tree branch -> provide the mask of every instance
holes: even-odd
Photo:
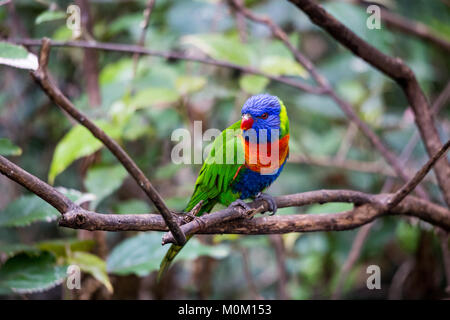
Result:
[[[171,213],[165,204],[162,198],[142,171],[134,162],[130,157],[120,146],[117,142],[112,139],[101,129],[85,115],[78,110],[50,79],[47,68],[50,49],[50,39],[44,38],[42,42],[41,53],[39,59],[39,69],[31,73],[32,76],[54,103],[67,113],[79,123],[85,127],[110,150],[119,161],[153,202],[155,206],[162,215],[170,230],[174,232],[175,238],[178,244],[182,244],[187,240],[175,221]]]
[[[448,140],[437,153],[433,155],[433,157],[417,172],[415,176],[397,191],[394,195],[388,202],[388,210],[394,207],[399,203],[418,185],[435,164],[446,152],[450,146],[450,140]]]
[[[198,57],[179,52],[170,52],[147,49],[136,45],[130,45],[109,43],[78,41],[55,41],[51,41],[52,46],[59,47],[90,48],[100,50],[132,53],[136,53],[143,55],[156,56],[170,60],[181,60],[192,61],[210,65],[232,69],[251,74],[259,75],[274,81],[279,82],[304,91],[314,94],[324,94],[324,89],[317,87],[301,82],[292,80],[286,77],[276,76],[263,72],[261,70],[251,67],[242,66],[225,61],[208,58]],[[16,44],[20,44],[26,46],[41,46],[43,42],[39,39],[8,39],[8,42]]]
[[[144,10],[143,15],[144,19],[141,23],[141,34],[138,42],[138,46],[143,47],[144,47],[146,35],[147,27],[148,29],[151,14],[153,10],[153,8],[155,4],[155,0],[149,0],[147,3],[146,7]],[[138,63],[140,54],[138,53],[134,53],[133,56],[133,77],[135,77],[137,70]]]
[[[62,214],[71,210],[79,206],[74,203],[71,200],[54,188],[26,171],[14,164],[4,157],[0,155],[0,172],[12,180],[18,183],[27,189],[40,197],[45,201],[50,204]]]
[[[397,82],[402,89],[415,114],[415,119],[428,153],[431,156],[437,152],[442,146],[437,130],[434,124],[428,102],[423,93],[412,70],[399,58],[394,58],[386,55],[362,39],[336,19],[325,11],[322,7],[311,0],[289,0],[309,17],[313,23],[327,31],[332,37],[358,56]],[[438,182],[448,206],[450,206],[450,170],[450,165],[446,159],[441,159],[434,167]]]
[[[340,213],[342,221],[350,219],[346,214],[356,217],[365,215],[372,216],[372,220],[368,221],[363,217],[364,223],[357,224],[357,226],[365,224],[371,221],[377,217],[385,213],[390,212],[397,207],[405,197],[416,187],[442,155],[445,153],[450,146],[450,139],[416,174],[416,175],[394,194],[388,197],[377,196],[376,201],[373,200],[360,206],[358,201],[353,201],[357,207],[351,211]],[[252,217],[255,213],[268,211],[268,203],[265,201],[255,201],[250,204],[251,211],[243,208],[229,208],[196,218],[192,221],[180,227],[185,234],[188,235],[213,227],[217,224],[222,224],[227,221],[248,217]],[[162,243],[174,242],[173,236],[168,232],[163,238]],[[351,227],[353,221],[347,221],[342,224]],[[283,207],[283,204],[276,203],[279,207]]]
[[[192,224],[192,232],[207,234],[227,233],[236,234],[271,234],[295,232],[334,231],[346,230],[358,227],[385,215],[404,215],[413,216],[449,231],[450,227],[450,210],[422,199],[409,196],[387,213],[380,209],[392,195],[388,194],[374,195],[356,191],[346,190],[318,190],[303,193],[281,196],[275,198],[279,208],[290,207],[296,207],[319,203],[338,202],[355,203],[355,209],[335,214],[304,214],[263,217],[251,219],[242,218],[231,221],[224,221],[218,224],[204,228],[196,223]],[[43,199],[63,214],[58,222],[60,226],[77,229],[113,231],[169,231],[162,216],[158,214],[103,214],[82,209],[51,186],[12,163],[0,155],[0,172],[23,186]],[[224,215],[231,215],[238,211],[241,217],[245,217],[248,213],[240,207],[232,207],[200,217],[204,219],[211,216]],[[261,212],[268,210],[268,205],[263,199],[249,203],[251,208],[260,208]],[[191,219],[186,215],[174,214],[173,218],[178,224],[187,225]]]
[[[348,190],[320,190],[310,192],[281,196],[275,198],[279,208],[301,206],[318,203],[339,202],[347,202],[357,204],[355,209],[349,211],[333,214],[312,214],[282,215],[249,219],[245,218],[246,212],[241,208],[228,208],[200,217],[205,223],[187,223],[187,218],[184,214],[176,217],[182,227],[189,225],[187,234],[214,234],[218,233],[243,234],[277,234],[293,232],[336,231],[352,229],[368,223],[384,215],[404,215],[413,216],[450,231],[450,211],[440,206],[415,197],[409,196],[389,212],[383,212],[380,207],[391,194],[374,195]],[[86,211],[78,211],[74,210],[63,215],[59,222],[60,226],[78,229],[114,231],[168,231],[160,215],[154,214],[120,214],[103,214]],[[209,217],[222,216],[236,216],[242,217],[234,220],[228,220],[214,225],[209,223],[207,219],[216,219]],[[264,210],[268,210],[267,204],[263,201],[255,201],[248,204],[253,208],[263,206]],[[173,242],[169,235],[165,240],[165,243]]]
[[[381,18],[386,24],[390,28],[398,30],[405,34],[412,35],[419,38],[423,39],[445,50],[450,52],[450,42],[439,36],[434,31],[424,24],[420,22],[411,20],[404,17],[400,15],[385,9],[381,9],[380,14]],[[370,5],[370,2],[357,0],[356,2],[363,6],[367,6]]]
[[[388,164],[393,168],[397,175],[405,181],[409,181],[409,177],[406,172],[397,159],[395,154],[386,147],[381,140],[369,126],[363,121],[359,117],[350,104],[339,96],[332,87],[328,80],[320,74],[314,64],[298,50],[295,47],[290,41],[288,35],[276,24],[268,17],[256,15],[235,0],[229,0],[230,3],[246,17],[253,21],[267,26],[271,31],[273,35],[282,41],[291,52],[296,60],[307,69],[317,83],[325,92],[340,108],[344,113],[364,134],[385,159]],[[418,190],[418,194],[424,198],[428,198],[425,190],[419,187]]]

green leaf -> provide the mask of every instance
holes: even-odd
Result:
[[[85,185],[88,192],[92,193],[97,197],[91,203],[91,209],[94,210],[103,199],[111,194],[116,190],[122,185],[123,181],[127,175],[127,171],[120,165],[111,166],[93,167],[88,171],[87,176],[85,181]]]
[[[150,209],[149,205],[145,202],[141,200],[133,199],[125,201],[124,201],[117,205],[115,211],[118,214],[138,214],[149,213]]]
[[[46,11],[42,12],[44,13],[39,14],[35,21],[35,25],[40,24],[44,22],[47,22],[56,20],[65,19],[67,15],[66,14],[65,12],[61,11],[53,11],[50,10]]]
[[[131,99],[130,104],[133,108],[138,109],[144,108],[159,104],[169,104],[173,103],[177,101],[179,97],[177,91],[173,89],[167,88],[150,87],[150,88],[145,89],[138,92],[135,97]]]
[[[128,58],[124,58],[116,62],[107,64],[101,71],[99,77],[99,81],[102,86],[113,83],[119,81],[130,81],[133,76],[133,60]]]
[[[337,213],[353,209],[353,204],[349,203],[345,203],[335,202],[334,203],[316,204],[311,206],[307,211],[308,214],[325,213]]]
[[[303,67],[295,61],[290,58],[279,56],[269,56],[263,58],[261,62],[261,70],[267,73],[277,76],[282,75],[299,76],[304,78],[308,78],[308,73],[304,67]]]
[[[58,239],[54,240],[42,241],[36,244],[35,247],[43,251],[49,251],[57,257],[66,257],[67,253],[79,251],[89,251],[95,245],[95,241],[91,240],[81,240],[74,238],[72,239]]]
[[[203,77],[197,77],[181,76],[176,79],[175,84],[177,90],[181,95],[185,95],[199,91],[205,86],[207,82],[205,78]]]
[[[0,64],[2,64],[22,69],[37,70],[38,66],[38,58],[33,54],[28,52],[24,47],[5,42],[0,41]]]
[[[60,215],[58,211],[36,195],[26,195],[20,197],[9,204],[5,209],[0,212],[0,226],[7,227],[12,227],[25,226],[37,221],[45,221],[49,222],[57,219]]]
[[[13,144],[9,139],[5,138],[0,138],[0,155],[7,156],[18,156],[22,154],[22,152],[21,148]]]
[[[239,82],[241,89],[250,94],[258,94],[264,91],[270,80],[266,78],[261,76],[253,75],[244,75],[240,78]]]
[[[103,284],[107,288],[109,292],[113,293],[113,288],[106,271],[106,262],[95,255],[90,253],[77,251],[70,255],[67,260],[69,264],[79,266],[81,270],[90,274]]]
[[[419,245],[421,230],[419,226],[414,226],[407,222],[402,220],[399,223],[395,232],[396,234],[397,240],[403,249],[410,253],[414,253]]]
[[[140,276],[144,276],[148,274],[152,271],[157,270],[161,261],[170,246],[161,246],[161,238],[162,234],[158,232],[153,232],[149,233],[143,233],[131,238],[127,239],[114,248],[107,260],[107,272],[121,275],[132,274],[136,274]]]
[[[2,253],[6,255],[6,257],[11,257],[16,255],[20,253],[26,253],[29,255],[35,254],[39,254],[40,252],[36,247],[24,244],[18,243],[0,243],[0,253]]]
[[[227,37],[221,34],[203,34],[201,35],[191,35],[183,37],[182,40],[183,44],[191,45],[196,47],[211,57],[218,60],[224,60],[236,64],[246,66],[251,64],[252,53],[249,47],[241,43],[237,37]]]
[[[51,185],[54,181],[55,177],[63,171],[74,161],[82,157],[87,156],[97,151],[102,147],[102,143],[96,138],[84,127],[80,125],[77,125],[72,128],[59,142],[55,150],[49,172],[48,178]],[[114,139],[119,138],[122,130],[119,126],[103,121],[98,121],[95,123],[112,138]]]
[[[188,242],[188,243],[178,255],[175,259],[175,261],[182,260],[192,260],[196,259],[201,256],[207,256],[212,257],[218,259],[222,259],[229,255],[230,251],[229,247],[223,244],[217,245],[212,246],[203,244],[195,238]]]
[[[10,293],[14,292],[19,293],[32,293],[47,290],[61,283],[66,275],[66,266],[60,266],[56,265],[56,259],[49,253],[42,253],[41,255],[35,256],[30,256],[26,254],[20,254],[9,259],[6,262],[0,269],[0,293]]]
[[[122,275],[131,274],[135,274],[140,276],[144,276],[155,270],[159,270],[159,265],[170,246],[161,246],[161,239],[162,233],[156,232],[150,233],[143,233],[124,241],[114,248],[107,260],[107,266],[108,272]],[[229,251],[228,247],[224,245],[209,246],[200,243],[197,239],[193,238],[186,245],[177,257],[176,260],[191,260],[201,256],[206,255],[220,259],[228,255]]]

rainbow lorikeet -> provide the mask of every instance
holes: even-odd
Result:
[[[195,189],[184,212],[190,212],[199,202],[203,201],[201,208],[197,215],[210,212],[218,202],[226,206],[233,205],[239,205],[248,208],[243,200],[249,198],[264,199],[270,204],[270,209],[274,214],[277,209],[274,199],[269,195],[262,193],[281,173],[289,154],[289,122],[285,106],[279,98],[266,94],[251,96],[245,103],[241,111],[242,115],[241,119],[223,131],[213,144],[210,152],[201,169],[195,184]],[[183,246],[172,245],[161,262],[158,278],[159,280]]]

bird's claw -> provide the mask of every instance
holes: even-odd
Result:
[[[245,209],[245,211],[249,211],[253,209],[247,204],[247,203],[240,199],[238,199],[236,200],[230,204],[230,207],[235,207],[239,206]]]
[[[269,210],[273,213],[269,214],[270,216],[274,215],[277,211],[277,205],[275,199],[271,195],[264,193],[261,192],[256,195],[255,200],[265,200],[269,205]]]

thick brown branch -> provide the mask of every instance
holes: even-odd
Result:
[[[191,223],[191,233],[206,234],[226,233],[235,234],[273,234],[295,232],[338,231],[352,229],[368,223],[384,215],[404,215],[413,216],[450,231],[450,210],[421,199],[410,196],[406,197],[403,201],[389,212],[385,213],[378,208],[391,195],[385,194],[376,196],[348,190],[320,190],[304,193],[282,196],[276,198],[277,203],[280,208],[285,207],[301,206],[314,203],[341,202],[361,203],[354,210],[333,214],[308,214],[286,215],[252,218],[254,219],[243,218],[224,222],[204,228],[203,224]],[[64,214],[59,222],[60,226],[78,229],[116,231],[168,231],[160,215],[152,214],[129,215],[101,214],[85,211],[75,211]],[[225,209],[201,217],[207,221],[208,217],[216,215],[231,215],[236,211],[240,211],[241,216],[245,216],[245,211],[239,207]],[[266,203],[261,201],[254,201],[249,206],[256,207],[263,205],[265,210],[268,209]],[[181,216],[177,219],[179,223],[186,223],[186,216]]]
[[[325,77],[320,74],[314,64],[305,56],[291,43],[287,34],[268,17],[256,15],[235,0],[229,0],[229,2],[247,18],[255,22],[266,25],[271,31],[273,35],[282,41],[291,52],[296,60],[307,69],[319,86],[323,88],[325,92],[340,108],[344,113],[364,134],[385,159],[388,164],[393,168],[397,175],[405,181],[409,181],[409,177],[406,172],[397,159],[396,155],[387,148],[371,128],[363,121],[359,117],[350,104],[339,96]],[[427,194],[420,186],[417,190],[419,195],[424,198],[428,198]]]
[[[421,22],[413,21],[393,12],[381,8],[380,14],[382,21],[384,21],[389,28],[398,30],[403,33],[417,37],[425,40],[445,50],[450,52],[450,42],[439,36],[432,30],[427,26]],[[369,4],[364,1],[358,1],[362,6],[366,6]]]
[[[142,171],[116,141],[112,139],[101,129],[85,115],[77,109],[71,102],[50,79],[47,69],[48,59],[50,48],[50,40],[45,38],[42,44],[39,69],[31,74],[35,80],[41,87],[46,94],[50,97],[53,102],[78,122],[85,127],[110,150],[119,161],[153,202],[155,206],[162,215],[167,224],[174,235],[178,243],[183,244],[186,240],[184,235],[174,220],[170,211],[165,204],[162,198]]]
[[[54,207],[62,214],[77,207],[73,202],[54,188],[16,165],[4,157],[0,155],[0,172],[12,180],[18,183],[40,197],[45,201]]]
[[[222,222],[215,224],[217,216],[224,217],[228,216],[239,217],[245,217],[247,213],[243,208],[238,207],[221,210],[201,217],[201,224],[194,221],[182,226],[187,236],[196,233],[206,234],[221,233],[256,234],[270,234],[296,232],[331,231],[338,231],[352,229],[368,223],[384,215],[407,215],[414,216],[431,223],[449,226],[450,219],[449,210],[424,200],[409,196],[389,212],[385,210],[385,203],[392,195],[387,194],[377,195],[371,195],[355,191],[343,190],[319,190],[310,192],[276,197],[278,208],[300,206],[317,203],[338,202],[347,202],[356,204],[355,209],[335,214],[306,215],[306,214],[267,217],[250,219],[246,218],[240,218],[230,221]],[[262,206],[264,212],[269,209],[265,201],[255,201],[248,204],[252,208],[258,208]],[[163,238],[163,243],[174,242],[169,234]]]
[[[393,212],[393,210],[420,182],[431,169],[436,162],[447,150],[450,146],[450,139],[416,174],[416,175],[394,194],[388,197],[380,196],[373,198],[370,202],[357,207],[353,210],[346,213],[353,214],[356,218],[364,206],[364,213],[370,215],[374,215],[372,220],[376,217],[389,212]],[[268,204],[264,201],[256,201],[250,204],[251,210],[247,211],[243,208],[230,208],[196,218],[195,220],[184,225],[181,228],[185,235],[190,235],[204,229],[207,229],[225,221],[248,217],[252,217],[257,212],[264,212],[268,210]],[[162,243],[174,242],[173,236],[169,233],[164,235]],[[352,201],[355,205],[359,205],[360,201]],[[323,194],[327,195],[326,190]],[[280,207],[284,206],[281,202]],[[367,223],[367,221],[362,224]]]
[[[380,208],[392,194],[373,195],[351,190],[319,190],[315,191],[277,197],[276,201],[279,208],[310,205],[310,204],[334,202],[346,202],[355,204],[355,210],[334,214],[307,215],[305,214],[256,218],[251,220],[247,218],[248,212],[239,207],[228,208],[204,216],[205,218],[223,215],[230,216],[238,212],[241,218],[231,221],[225,221],[205,229],[202,224],[193,222],[191,232],[205,233],[274,234],[278,233],[344,230],[354,228],[367,223],[383,215]],[[39,196],[63,214],[58,225],[76,229],[115,231],[168,231],[166,224],[162,216],[158,214],[132,214],[128,215],[104,214],[88,211],[80,208],[51,186],[0,156],[0,172]],[[450,210],[429,202],[411,196],[407,197],[387,214],[413,216],[450,231]],[[269,209],[266,201],[260,200],[248,204],[254,208],[260,208],[261,212]],[[173,216],[178,224],[186,225],[191,219],[188,215],[177,214]]]
[[[379,50],[363,40],[352,31],[325,11],[320,5],[311,0],[289,0],[307,15],[313,23],[321,27],[335,39],[355,54],[397,82],[404,92],[406,97],[414,112],[416,122],[427,150],[430,157],[437,152],[442,146],[437,130],[434,124],[430,109],[427,101],[422,91],[412,70],[399,58],[394,58],[386,55]],[[441,159],[434,167],[437,178],[447,204],[450,206],[450,176],[450,166],[447,159]]]

